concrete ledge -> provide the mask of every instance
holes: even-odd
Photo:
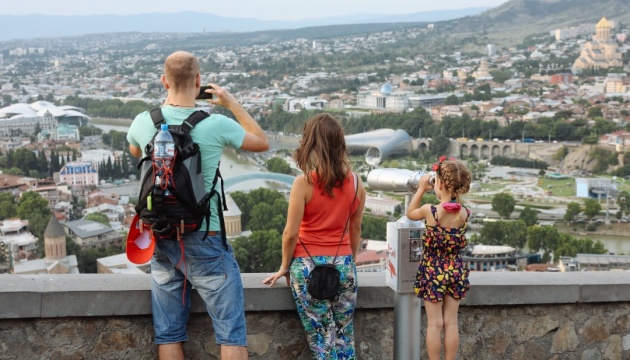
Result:
[[[81,274],[77,275],[0,275],[0,318],[40,318],[98,316],[144,315],[151,314],[150,286],[150,275]],[[473,272],[470,277],[471,289],[463,304],[471,306],[605,302],[630,302],[630,272],[527,273],[523,272]],[[296,309],[289,288],[283,283],[270,288],[261,282],[268,274],[242,274],[245,293],[245,311],[279,311]],[[394,292],[386,286],[384,273],[359,273],[359,283],[358,308],[371,309],[394,308]],[[205,308],[195,291],[193,297],[193,312],[204,313]]]
[[[41,317],[42,299],[42,295],[39,287],[36,283],[35,279],[22,276],[2,275],[0,278],[0,318],[26,318]]]

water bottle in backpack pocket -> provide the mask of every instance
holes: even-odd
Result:
[[[175,143],[173,137],[168,130],[168,124],[162,124],[160,130],[155,137],[152,158],[155,176],[154,182],[154,186],[163,190],[164,192],[164,196],[167,197],[171,195],[169,187],[172,187],[173,166],[175,155]]]

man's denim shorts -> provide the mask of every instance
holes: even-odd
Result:
[[[202,241],[205,232],[195,232],[183,236],[182,241],[185,255],[182,259],[181,243],[176,241],[162,240],[156,243],[155,252],[151,262],[152,288],[152,309],[156,344],[169,344],[187,341],[186,327],[190,310],[190,295],[192,285],[204,301],[213,324],[217,345],[247,346],[243,291],[239,268],[230,245],[226,249],[220,234],[208,237]]]

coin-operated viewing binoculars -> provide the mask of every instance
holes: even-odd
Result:
[[[367,178],[368,186],[372,189],[382,191],[388,191],[402,193],[415,193],[418,188],[418,183],[421,177],[428,172],[406,170],[408,169],[386,168],[371,170]],[[431,176],[429,183],[433,185],[435,184],[436,173],[432,171],[427,173],[432,175]]]
[[[412,293],[415,276],[422,253],[422,236],[425,230],[424,222],[410,220],[404,215],[395,222],[388,222],[386,236],[388,246],[386,268],[386,283],[395,291],[399,293]],[[408,197],[417,191],[419,180],[426,172],[392,168],[384,168],[370,171],[367,178],[368,186],[372,189],[388,192],[403,193]],[[430,183],[435,183],[435,173],[430,171],[431,176]]]
[[[387,254],[385,276],[386,284],[393,289],[395,302],[394,311],[394,359],[419,359],[421,355],[420,342],[416,341],[421,336],[420,325],[420,302],[415,295],[413,286],[418,268],[422,255],[422,238],[425,231],[424,222],[410,220],[404,215],[395,222],[388,222],[386,230],[387,248]],[[426,172],[392,168],[384,168],[370,171],[367,178],[367,182],[370,189],[386,192],[391,192],[405,195],[405,205],[403,213],[406,214],[408,204],[411,200],[411,196],[417,191],[419,180]],[[435,184],[435,172],[431,172],[430,184]]]

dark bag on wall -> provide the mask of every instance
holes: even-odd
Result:
[[[331,300],[338,294],[340,286],[340,273],[333,264],[321,264],[323,265],[318,265],[310,272],[310,281],[308,287],[309,294],[315,298],[321,300]]]
[[[304,244],[300,242],[315,265],[316,265],[309,275],[308,293],[313,297],[319,300],[331,300],[335,298],[339,292],[340,286],[340,273],[334,265],[336,260],[337,254],[347,228],[352,213],[351,210],[345,225],[335,257],[333,260],[332,264],[325,264],[317,265]],[[355,183],[355,195],[351,204],[351,208],[356,198],[358,189],[358,183],[357,175],[354,173]]]

